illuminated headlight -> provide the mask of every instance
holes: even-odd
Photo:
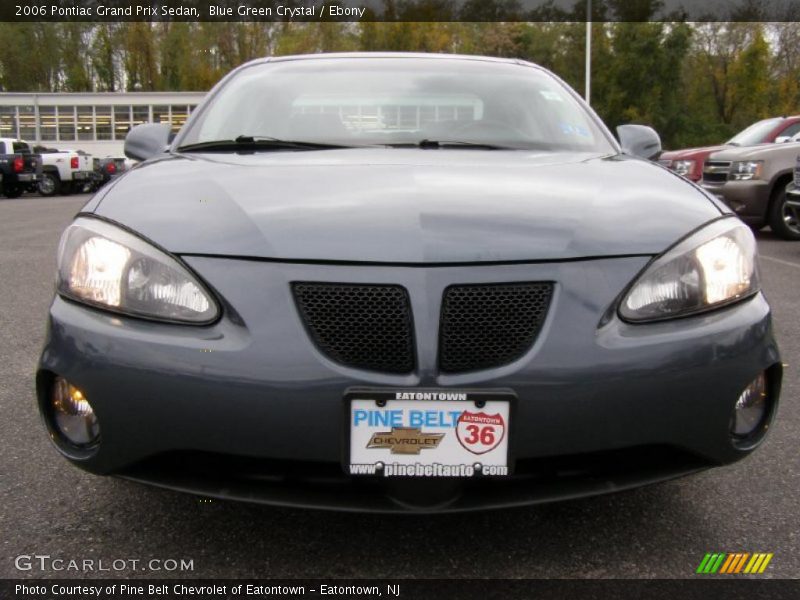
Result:
[[[212,322],[218,315],[217,305],[210,294],[194,276],[177,260],[138,237],[118,227],[97,219],[79,218],[63,234],[59,249],[57,287],[59,293],[71,299],[117,312],[159,320],[198,323]]]
[[[61,377],[56,377],[53,383],[51,395],[51,404],[53,425],[62,436],[73,445],[80,447],[87,447],[96,444],[99,439],[100,431],[98,420],[91,405],[81,391]]]
[[[735,219],[725,218],[714,222],[679,243],[653,262],[636,281],[621,303],[620,314],[624,319],[635,322],[659,320],[702,312],[748,297],[756,293],[760,288],[756,259],[756,245],[752,232],[747,226]]]
[[[748,180],[760,179],[763,171],[763,161],[744,161],[742,162],[734,162],[731,167],[731,179],[743,181]]]
[[[695,169],[696,161],[692,160],[681,160],[679,161],[675,161],[672,165],[672,169],[678,174],[682,176],[687,177],[692,175]]]

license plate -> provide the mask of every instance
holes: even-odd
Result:
[[[352,475],[368,475],[386,477],[452,477],[501,476],[510,475],[509,446],[510,421],[515,395],[508,391],[480,391],[444,389],[428,390],[407,389],[403,390],[352,390],[345,395],[348,439],[348,449],[345,470]]]

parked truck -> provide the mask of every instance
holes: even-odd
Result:
[[[800,231],[800,154],[798,154],[797,160],[792,181],[786,189],[786,208],[784,217],[787,223],[787,227]]]
[[[38,186],[39,193],[44,196],[48,196],[81,192],[92,183],[94,177],[92,156],[76,150],[59,150],[41,147],[36,147],[42,158],[42,176]]]
[[[41,178],[42,170],[42,163],[39,155],[33,153],[30,145],[23,141],[11,138],[0,138],[0,175],[2,179],[2,195],[11,198],[19,197],[24,191],[34,191]]]
[[[756,230],[768,224],[777,235],[788,240],[800,240],[800,225],[797,221],[794,205],[787,201],[787,186],[792,183],[797,157],[800,152],[800,142],[781,143],[738,148],[731,148],[711,154],[703,167],[702,187],[721,198],[740,218]]]
[[[662,152],[658,162],[692,181],[698,182],[701,178],[704,163],[712,153],[731,147],[741,147],[762,144],[787,142],[800,133],[800,115],[764,119],[753,124],[723,144],[719,145]]]

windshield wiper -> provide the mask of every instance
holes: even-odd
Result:
[[[195,151],[199,150],[212,151],[232,151],[247,150],[245,151],[280,149],[305,150],[317,150],[347,148],[353,147],[338,144],[293,140],[284,140],[271,137],[241,135],[231,140],[215,140],[183,145],[178,147],[176,151]]]
[[[500,150],[517,149],[512,147],[488,143],[454,140],[440,140],[424,139],[417,142],[407,142],[389,143],[385,145],[393,148],[414,147],[424,149],[436,149],[448,147],[463,148],[485,149],[492,150]]]

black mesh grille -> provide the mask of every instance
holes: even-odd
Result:
[[[441,371],[453,373],[491,368],[507,364],[521,357],[532,345],[536,338],[546,315],[552,293],[552,283],[513,283],[507,284],[452,286],[445,289],[441,317],[439,351],[439,363]]]
[[[413,327],[408,295],[404,287],[393,285],[375,285],[308,283],[293,283],[294,295],[300,312],[314,342],[324,353],[337,362],[353,368],[395,373],[409,373],[414,367]]]

